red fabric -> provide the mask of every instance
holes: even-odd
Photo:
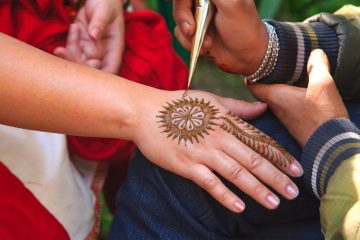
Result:
[[[1,22],[0,27],[0,31],[32,45],[45,51],[52,52],[55,47],[65,44],[67,32],[72,19],[70,16],[73,11],[70,6],[64,6],[63,0],[18,0],[14,1],[8,0],[2,0],[0,3],[0,16]]]
[[[166,24],[162,17],[155,13],[150,11],[127,13],[125,15],[126,30],[125,37],[125,48],[122,65],[120,70],[119,75],[130,80],[158,88],[169,90],[174,90],[183,89],[186,85],[187,70],[185,64],[175,52],[172,47],[172,41],[171,36],[167,29]],[[69,136],[68,141],[73,151],[89,159],[97,160],[108,159],[113,163],[124,164],[124,160],[128,159],[135,149],[135,145],[127,141],[76,137]]]
[[[186,85],[186,79],[187,71],[183,62],[176,54],[172,48],[171,36],[167,30],[165,22],[158,14],[148,11],[125,14],[126,29],[125,40],[126,48],[123,57],[123,62],[119,75],[130,80],[158,88],[169,90],[183,89]],[[72,20],[73,9],[63,5],[63,0],[21,0],[13,1],[10,0],[6,1],[0,1],[0,17],[2,24],[0,24],[0,31],[32,45],[43,50],[51,53],[55,47],[64,45],[66,40],[66,35],[70,24]],[[95,138],[89,138],[69,136],[68,141],[71,152],[91,160],[107,160],[114,163],[123,164],[124,160],[128,159],[136,148],[134,144],[126,141],[109,139]]]
[[[62,226],[40,203],[32,194],[6,167],[3,163],[0,162],[0,187],[1,191],[0,204],[0,239],[5,240],[16,240],[20,239],[35,240],[40,240],[42,239],[47,240],[58,239],[65,240],[70,238]]]

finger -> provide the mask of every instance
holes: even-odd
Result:
[[[119,18],[113,22],[109,29],[109,36],[107,36],[107,43],[105,47],[105,53],[102,64],[102,70],[115,74],[117,74],[118,73],[121,62],[124,49],[124,23],[121,18]],[[117,29],[114,32],[113,29]]]
[[[88,58],[98,58],[98,59],[102,58],[102,51],[101,46],[100,44],[96,45],[96,42],[90,41],[88,39],[80,42],[80,46],[83,52],[86,56]]]
[[[256,83],[256,84],[251,83],[247,83],[247,86],[249,90],[256,99],[262,102],[264,102],[268,103],[268,97],[269,93],[273,90],[273,86],[275,85],[265,84]]]
[[[269,209],[275,209],[279,205],[280,201],[278,197],[274,194],[266,187],[243,166],[234,160],[226,154],[222,154],[219,152],[212,155],[215,159],[210,159],[213,165],[210,163],[207,164],[222,176],[232,183],[239,189],[259,203],[265,207]]]
[[[66,47],[68,55],[67,54],[68,58],[70,53],[73,59],[67,59],[80,63],[82,63],[81,56],[82,50],[81,52],[80,45],[80,28],[78,24],[71,24],[69,30],[69,32],[67,40]]]
[[[111,10],[109,15],[109,10],[106,6],[105,4],[100,4],[95,7],[97,8],[90,12],[90,15],[88,19],[90,19],[88,30],[89,34],[93,39],[97,40],[101,39],[102,36],[108,24],[112,21],[114,17],[112,13],[112,11]]]
[[[327,85],[327,84],[331,84],[335,85],[331,76],[329,72],[330,68],[329,62],[327,57],[324,51],[320,49],[315,49],[317,50],[312,51],[308,61],[308,65],[307,67],[309,76],[308,93],[310,94],[314,94],[314,95],[321,92]]]
[[[224,185],[218,177],[205,166],[200,164],[192,167],[190,169],[189,179],[193,181],[198,185],[207,191],[210,195],[224,206],[230,210],[237,213],[241,212],[245,209],[245,205],[243,201],[239,198]]]
[[[243,119],[247,120],[254,119],[262,114],[266,111],[267,107],[268,106],[264,103],[259,102],[251,103],[241,100],[235,100],[235,99],[216,96],[219,102],[226,108]]]
[[[194,17],[192,11],[193,0],[174,0],[173,9],[174,17],[176,24],[180,29],[179,30],[183,33],[181,34],[188,37],[193,35],[195,30],[195,26]]]
[[[266,159],[259,154],[255,152],[249,148],[241,142],[237,140],[232,141],[227,143],[224,148],[224,152],[237,161],[247,171],[259,178],[263,182],[271,187],[283,196],[288,199],[293,199],[297,197],[299,193],[297,186],[292,182],[288,176],[287,176]],[[261,188],[264,192],[261,196],[265,198],[259,199],[262,203],[266,202],[269,204],[273,203],[269,191],[266,192],[263,188]],[[293,175],[295,175],[291,167],[282,169]],[[259,184],[253,180],[253,184],[256,184],[256,188],[260,188]],[[292,163],[298,167],[302,168],[299,163]],[[256,192],[252,192],[253,195],[257,197]],[[296,170],[296,175],[298,175],[298,170]]]
[[[62,47],[58,47],[54,49],[53,53],[54,55],[63,59],[67,59],[66,56],[67,56],[67,52],[66,48]]]
[[[102,61],[98,59],[87,59],[89,60],[85,60],[87,61],[85,62],[87,66],[98,69],[101,69],[102,67]]]
[[[186,49],[190,51],[191,47],[192,49],[192,44],[190,40],[184,35],[183,34],[178,26],[176,26],[174,32],[174,34],[176,38],[182,46]]]

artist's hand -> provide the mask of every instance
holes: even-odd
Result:
[[[59,47],[54,50],[54,54],[65,59],[86,65],[112,73],[117,73],[119,69],[121,62],[124,45],[124,22],[122,8],[122,1],[118,0],[87,0],[85,5],[80,9],[76,18],[75,22],[71,25],[68,36],[66,47]]]
[[[216,8],[214,17],[208,33],[205,38],[203,50],[219,67],[226,71],[234,73],[241,73],[247,75],[254,73],[261,64],[266,51],[268,39],[266,28],[259,17],[253,0],[213,0],[212,2]],[[175,31],[175,35],[182,45],[186,48],[190,50],[193,35],[195,31],[195,24],[192,9],[193,0],[174,0],[174,17],[177,25]]]
[[[341,117],[348,118],[348,114],[332,77],[329,72],[329,63],[325,53],[319,49],[313,51],[309,59],[308,66],[309,84],[307,89],[287,85],[277,84],[272,85],[258,84],[249,84],[248,87],[255,97],[262,101],[266,102],[274,113],[299,143],[304,146],[314,131],[325,122],[331,119]]]
[[[300,164],[295,161],[279,168],[241,142],[235,135],[244,125],[236,123],[234,116],[228,115],[229,108],[234,113],[244,119],[253,119],[266,110],[266,104],[253,104],[242,101],[222,98],[208,93],[196,91],[189,91],[189,95],[185,98],[188,102],[182,98],[183,91],[163,92],[157,96],[148,95],[148,99],[142,99],[142,108],[135,111],[139,113],[133,139],[144,155],[158,166],[191,180],[207,191],[224,206],[235,212],[241,212],[245,206],[244,202],[227,188],[215,173],[219,174],[234,184],[241,190],[267,208],[272,209],[277,208],[280,199],[265,186],[266,184],[288,199],[294,199],[298,193],[297,187],[282,171],[292,176],[299,176],[303,173]],[[258,142],[252,146],[258,146],[260,151],[266,152],[265,147]],[[232,126],[226,123],[226,118],[236,125]],[[228,125],[228,129],[221,128],[224,123]],[[255,131],[251,130],[251,134],[256,135]],[[212,120],[211,116],[216,116]]]

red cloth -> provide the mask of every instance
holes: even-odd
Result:
[[[16,240],[20,239],[35,240],[47,240],[58,239],[65,240],[70,238],[61,224],[48,212],[25,186],[0,162],[0,187],[1,191],[0,204],[0,239],[5,240]]]
[[[130,80],[161,89],[172,90],[184,89],[186,85],[187,70],[184,63],[172,48],[172,41],[171,36],[167,29],[166,24],[162,17],[155,13],[150,11],[127,13],[125,15],[126,30],[125,33],[125,48],[122,65],[120,70],[119,75]],[[77,153],[89,159],[99,160],[108,159],[121,165],[124,159],[128,159],[136,147],[131,143],[125,141],[105,139],[85,138],[68,136],[68,141],[72,149]]]

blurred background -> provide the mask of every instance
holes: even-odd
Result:
[[[334,12],[342,6],[346,4],[350,4],[359,5],[360,0],[353,0],[349,1],[343,0],[289,0],[285,1],[279,0],[255,0],[259,13],[262,18],[268,18],[285,21],[302,21],[311,16],[321,12]],[[239,76],[225,73],[217,69],[212,63],[205,59],[200,59],[195,72],[192,85],[194,89],[200,89],[216,93],[220,95],[251,101],[255,101],[244,85],[243,79]],[[140,11],[144,9],[151,9],[158,12],[164,16],[170,30],[172,33],[175,26],[172,16],[172,2],[168,0],[131,0],[134,10]],[[110,228],[112,217],[105,205],[102,214],[102,239],[107,239],[108,232]],[[189,57],[189,53],[179,45],[174,37],[174,47],[182,58],[188,63]]]

